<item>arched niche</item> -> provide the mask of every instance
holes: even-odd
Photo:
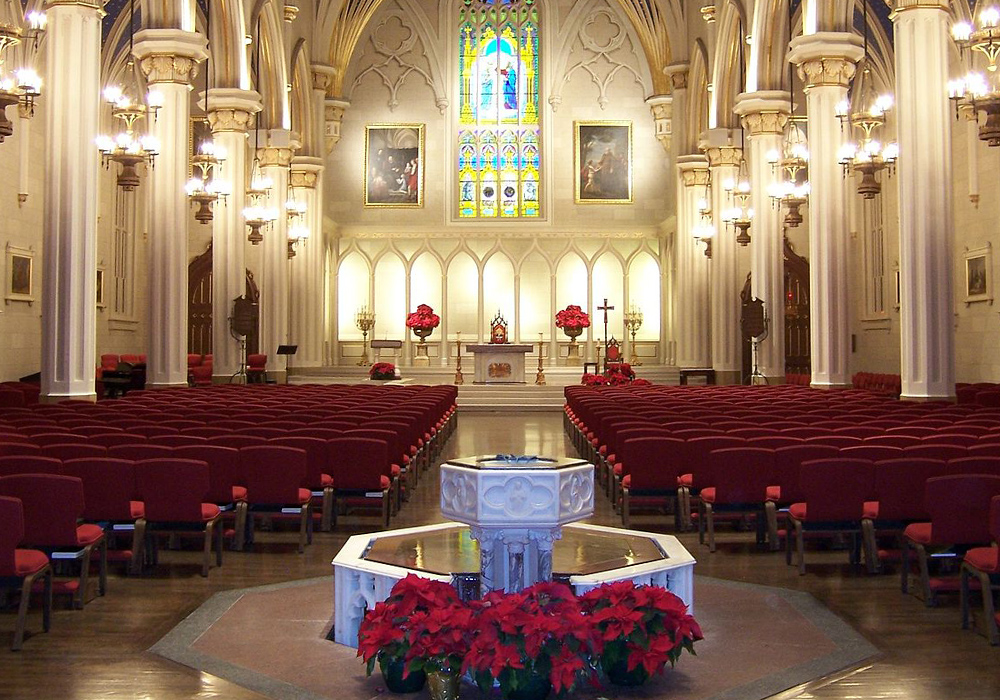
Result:
[[[410,293],[411,308],[407,311],[414,312],[419,304],[429,304],[440,316],[442,307],[442,272],[440,263],[432,254],[424,252],[413,261],[411,268]]]
[[[604,339],[604,312],[598,310],[606,298],[610,305],[616,307],[608,313],[608,335],[616,338],[621,341],[624,337],[623,324],[624,282],[624,271],[621,263],[617,257],[610,253],[603,253],[595,263],[593,270],[593,295],[591,315],[594,337]]]
[[[520,273],[520,307],[519,312],[521,340],[525,342],[535,342],[538,333],[543,333],[545,338],[549,338],[554,321],[551,312],[551,270],[548,263],[542,255],[536,252],[526,257],[521,264]]]
[[[407,312],[405,291],[406,283],[406,272],[403,263],[396,255],[388,254],[379,259],[375,267],[374,286],[374,308],[376,315],[376,325],[371,337],[403,338],[406,333],[405,321]]]
[[[460,332],[468,339],[477,338],[479,330],[478,316],[479,300],[478,296],[479,282],[479,273],[477,265],[467,253],[459,252],[450,262],[448,269],[448,293],[447,302],[449,336],[453,339],[455,333]]]
[[[369,292],[370,286],[370,270],[367,262],[362,255],[356,252],[351,252],[344,257],[340,264],[337,276],[338,320],[339,338],[343,340],[362,339],[362,334],[355,324],[355,315],[361,306],[370,306]]]
[[[628,274],[629,290],[628,305],[635,305],[643,313],[643,320],[642,325],[636,335],[636,340],[657,341],[660,337],[661,297],[661,282],[659,266],[654,258],[648,252],[640,252],[630,261]]]
[[[508,257],[500,252],[491,256],[484,267],[483,278],[484,312],[487,322],[491,321],[498,312],[508,321],[510,337],[514,341],[515,323],[514,268]],[[484,334],[488,329],[483,329]]]
[[[571,253],[562,258],[557,267],[556,302],[557,310],[563,309],[570,304],[575,304],[585,310],[589,307],[588,290],[588,274],[587,267],[582,258],[575,254]]]

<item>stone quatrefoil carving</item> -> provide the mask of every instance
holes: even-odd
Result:
[[[560,494],[560,514],[574,514],[582,512],[592,501],[593,495],[593,482],[578,474],[561,483]]]
[[[443,503],[448,511],[470,513],[475,511],[477,503],[477,489],[475,480],[462,474],[454,473],[446,475],[442,481],[441,490]]]
[[[501,510],[510,517],[526,517],[538,511],[543,511],[550,508],[554,500],[554,495],[551,490],[541,485],[532,483],[528,478],[518,476],[507,479],[504,483],[488,487],[483,498],[484,505],[493,510]]]

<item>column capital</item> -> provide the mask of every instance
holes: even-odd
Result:
[[[889,17],[895,22],[896,13],[907,10],[922,9],[934,9],[949,12],[951,3],[950,0],[895,0],[894,5],[894,11]]]
[[[202,34],[176,29],[144,29],[137,33],[134,54],[138,58],[140,66],[149,83],[173,83],[190,84],[197,73],[197,64],[208,56],[206,39]]]
[[[743,155],[743,148],[732,146],[724,146],[722,147],[711,147],[704,149],[708,159],[710,168],[729,166],[732,167],[738,167]]]
[[[278,166],[286,168],[290,166],[294,152],[302,146],[296,133],[283,129],[262,129],[257,132],[256,136],[259,142],[256,152],[256,156],[261,167]]]
[[[308,156],[294,156],[291,161],[290,180],[290,186],[312,189],[316,189],[319,175],[325,168],[323,158]]]
[[[654,121],[655,135],[658,140],[664,148],[669,154],[671,147],[672,127],[673,95],[653,95],[645,100],[650,109]]]
[[[245,133],[248,129],[252,115],[261,110],[261,95],[255,91],[232,88],[213,88],[208,91],[208,117],[213,132],[221,132],[228,131]],[[201,106],[205,108],[205,97],[203,96]]]
[[[682,184],[687,187],[702,186],[706,186],[710,183],[709,166],[709,162],[705,155],[698,154],[682,155],[677,158],[677,165],[678,171]]]
[[[687,89],[688,74],[690,65],[687,63],[673,63],[663,67],[663,71],[670,79],[673,91]]]
[[[350,102],[341,98],[326,97],[324,104],[324,118],[325,122],[324,141],[328,153],[332,151],[333,147],[338,143],[341,137],[340,130],[343,117],[346,110],[350,105]]]
[[[313,89],[328,92],[332,85],[337,71],[334,67],[326,64],[312,63],[312,70]]]
[[[789,60],[797,66],[799,74],[807,89],[818,86],[832,86],[847,87],[855,73],[857,63],[864,55],[864,50],[860,39],[853,34],[842,32],[818,32],[813,34],[795,37],[790,44]]]
[[[767,134],[782,134],[791,110],[791,104],[787,91],[758,91],[751,93],[742,93],[737,98],[734,110],[741,118],[741,123],[751,136]]]

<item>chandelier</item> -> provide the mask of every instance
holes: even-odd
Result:
[[[133,191],[141,182],[135,166],[145,161],[151,167],[159,150],[159,141],[152,134],[137,135],[135,131],[136,124],[150,114],[155,122],[158,110],[163,106],[163,95],[156,91],[147,91],[143,100],[139,100],[141,80],[133,58],[134,30],[130,21],[128,58],[125,71],[125,87],[115,85],[106,87],[104,91],[104,98],[112,107],[112,117],[122,122],[123,128],[116,136],[101,135],[95,139],[106,169],[112,161],[122,165],[116,182],[124,191]],[[134,17],[135,0],[131,0],[131,11]]]
[[[691,234],[697,242],[703,242],[706,247],[704,253],[706,257],[712,258],[712,242],[716,233],[715,227],[712,222],[712,214],[709,202],[707,197],[708,185],[706,185],[706,197],[700,198],[697,203],[697,207],[699,219],[692,229]]]
[[[992,146],[1000,146],[1000,78],[997,73],[998,61],[1000,57],[1000,10],[993,5],[982,10],[973,22],[959,22],[952,27],[952,35],[964,59],[967,55],[971,69],[974,62],[972,51],[979,51],[986,59],[987,76],[973,70],[963,77],[950,81],[948,85],[949,97],[956,103],[956,112],[962,108],[970,109],[973,114],[983,113],[985,118],[979,127],[979,138]]]
[[[804,221],[800,208],[807,203],[810,191],[806,170],[809,156],[806,138],[798,122],[803,118],[792,116],[784,127],[781,151],[773,150],[767,154],[767,159],[771,166],[772,172],[778,174],[779,180],[771,184],[768,193],[774,206],[786,208],[784,225],[793,229]]]
[[[297,201],[291,196],[286,203],[286,209],[288,217],[288,258],[290,259],[296,256],[296,247],[301,244],[305,243],[309,236],[310,232],[308,227],[305,223],[305,214],[307,209],[305,204]]]
[[[262,228],[277,219],[277,209],[267,204],[268,196],[273,185],[272,179],[261,174],[258,158],[254,157],[251,170],[250,184],[246,191],[247,202],[243,212],[245,223],[250,229],[248,240],[253,245],[258,245],[263,239]]]
[[[221,163],[225,161],[225,151],[211,140],[206,140],[199,145],[198,151],[192,158],[192,171],[197,168],[197,172],[186,184],[186,194],[198,207],[194,217],[202,224],[206,224],[212,221],[213,217],[212,206],[220,197],[224,199],[229,193],[230,189],[229,185],[218,177]]]
[[[858,187],[858,193],[865,199],[873,199],[881,190],[881,184],[876,177],[877,173],[886,169],[891,177],[899,151],[897,143],[892,142],[882,145],[878,138],[885,124],[885,113],[892,107],[892,98],[886,95],[875,97],[870,73],[867,66],[862,74],[860,86],[850,102],[845,101],[837,106],[837,115],[843,127],[856,129],[860,137],[857,143],[849,141],[841,147],[839,161],[844,170],[845,177],[854,171],[862,174]]]
[[[20,104],[33,116],[35,99],[41,94],[41,79],[35,70],[27,66],[11,71],[7,68],[7,56],[11,48],[21,43],[25,37],[33,41],[33,49],[37,50],[38,42],[46,24],[46,15],[40,12],[29,12],[26,17],[28,27],[26,31],[18,27],[7,24],[0,24],[0,142],[13,134],[13,124],[6,115],[6,107]]]
[[[738,232],[735,241],[742,246],[746,246],[752,241],[749,232],[753,216],[753,209],[749,207],[750,191],[750,182],[745,158],[741,158],[737,178],[726,180],[723,184],[723,189],[732,205],[721,213],[721,217],[726,226],[734,228]]]

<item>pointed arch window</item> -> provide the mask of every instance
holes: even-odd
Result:
[[[459,217],[468,219],[537,218],[540,214],[539,38],[537,0],[462,0],[459,9],[459,73],[460,85],[458,147],[459,189]]]

